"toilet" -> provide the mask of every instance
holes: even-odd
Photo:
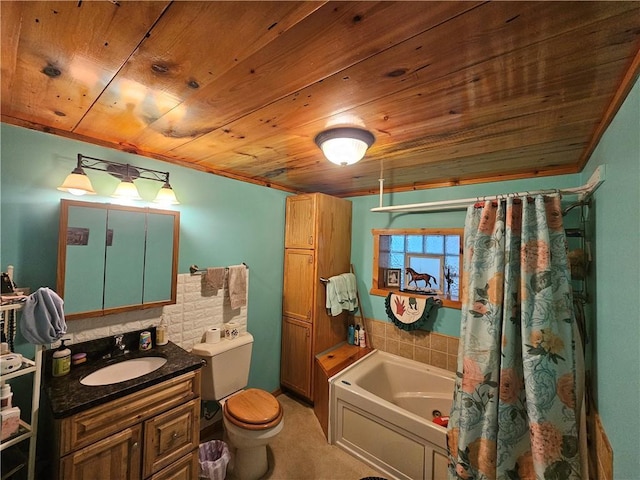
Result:
[[[202,370],[201,400],[214,400],[220,402],[223,415],[224,432],[234,454],[233,465],[234,476],[240,480],[257,480],[265,474],[269,467],[267,457],[267,445],[282,429],[284,425],[282,407],[279,402],[271,393],[255,388],[247,389],[252,349],[254,339],[250,333],[245,333],[232,340],[224,338],[217,343],[197,343],[192,350],[193,354],[203,359],[206,363]]]

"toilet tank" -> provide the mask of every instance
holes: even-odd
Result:
[[[220,400],[246,387],[248,382],[253,341],[253,336],[248,332],[231,341],[223,337],[218,343],[204,343],[196,344],[192,350],[193,354],[205,360],[206,364],[201,370],[202,378],[201,399],[206,400]]]

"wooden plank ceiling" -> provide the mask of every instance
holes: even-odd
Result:
[[[410,2],[145,1],[1,1],[2,121],[132,152],[189,167],[289,191],[320,192],[341,196],[376,193],[381,174],[388,192],[402,190],[579,172],[637,77],[640,67],[640,2]],[[327,162],[313,140],[317,133],[333,125],[362,125],[377,137],[362,162],[345,168]]]

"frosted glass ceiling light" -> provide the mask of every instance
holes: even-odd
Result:
[[[58,189],[62,191],[66,191],[75,195],[96,194],[87,175],[85,174],[84,169],[88,169],[105,172],[121,180],[112,196],[124,200],[142,200],[137,188],[133,181],[137,179],[143,179],[161,182],[163,185],[158,193],[154,202],[165,204],[179,204],[169,182],[169,172],[163,172],[159,171],[86,156],[78,154],[76,167]]]
[[[360,128],[352,127],[338,127],[323,131],[315,137],[315,142],[321,149],[328,160],[337,165],[350,165],[355,163],[363,158],[367,150],[375,142],[375,137],[368,131]]]

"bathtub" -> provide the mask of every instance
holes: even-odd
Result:
[[[447,478],[446,429],[432,422],[434,414],[449,415],[454,387],[454,376],[451,372],[381,351],[377,349],[330,379],[329,432],[329,442],[337,446],[383,473],[390,479],[415,480],[438,480]]]

